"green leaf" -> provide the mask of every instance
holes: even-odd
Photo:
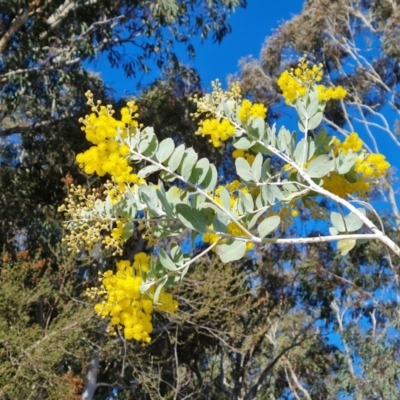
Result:
[[[149,165],[143,168],[137,173],[138,177],[143,178],[145,178],[151,174],[157,171],[159,171],[160,168],[158,166],[154,165]]]
[[[198,157],[197,153],[191,148],[190,148],[186,150],[184,154],[183,159],[181,170],[181,174],[185,181],[188,181],[192,173],[193,168],[197,161]]]
[[[344,174],[348,173],[352,167],[353,167],[358,156],[355,154],[350,150],[346,155],[342,152],[340,153],[338,159],[337,157],[337,162],[338,166],[337,169],[338,173],[343,175]]]
[[[265,145],[261,143],[255,143],[251,148],[251,150],[255,153],[259,153],[271,156],[271,157],[275,154],[267,148],[266,145]]]
[[[161,163],[165,161],[170,157],[173,152],[175,148],[175,146],[174,142],[172,138],[167,138],[165,139],[159,143],[159,146],[156,155],[157,160]]]
[[[353,249],[356,243],[356,240],[352,239],[346,239],[338,241],[337,246],[342,256],[343,256],[347,255],[349,251]]]
[[[262,164],[263,162],[263,158],[262,154],[258,153],[254,159],[253,163],[251,167],[252,171],[252,173],[257,183],[260,179],[261,175]]]
[[[306,111],[308,116],[311,117],[315,115],[318,112],[320,103],[318,98],[317,96],[311,100],[309,105],[307,107]]]
[[[180,247],[180,246],[175,243],[172,243],[170,253],[171,253],[172,261],[177,265],[182,265],[183,257]]]
[[[168,201],[171,205],[174,205],[178,203],[182,203],[182,202],[185,197],[183,190],[175,186],[172,186],[165,195]]]
[[[204,191],[209,192],[213,191],[215,188],[217,182],[218,176],[217,170],[215,166],[212,164],[210,164],[209,169],[204,179],[200,184]]]
[[[236,170],[239,177],[245,181],[251,181],[255,182],[255,178],[254,178],[250,164],[244,158],[240,157],[235,160],[235,162]]]
[[[338,232],[336,228],[333,227],[329,227],[329,231],[332,236],[334,236],[338,235],[339,232]]]
[[[278,134],[278,142],[277,140],[278,148],[283,152],[285,152],[289,154],[290,145],[291,141],[291,135],[289,131],[286,128],[282,127],[281,128]]]
[[[309,139],[305,140],[303,137],[297,145],[293,155],[295,162],[299,164],[302,162],[307,162],[314,154],[315,150],[315,146],[314,142]]]
[[[144,154],[150,145],[151,142],[153,141],[154,144],[154,136],[155,138],[154,129],[151,127],[146,127],[141,131],[139,136],[138,151],[143,154]]]
[[[253,212],[254,208],[254,205],[252,196],[248,193],[243,193],[242,191],[238,191],[239,197],[239,204],[240,212],[241,214],[245,214],[251,212]]]
[[[261,211],[256,212],[253,214],[248,214],[246,217],[247,223],[247,227],[248,229],[252,229],[253,227],[257,222],[259,218],[265,211],[263,210]]]
[[[171,271],[176,271],[177,267],[176,265],[170,258],[164,250],[160,248],[159,251],[160,261],[163,267]]]
[[[189,179],[189,181],[197,185],[198,184],[204,180],[209,170],[210,164],[207,158],[203,158],[199,160],[198,160],[194,166],[192,170],[192,173]]]
[[[308,130],[312,130],[318,127],[322,121],[323,117],[323,113],[322,112],[318,112],[310,118],[308,122]]]
[[[343,217],[341,214],[336,212],[332,212],[330,217],[333,227],[339,232],[344,232],[346,231],[345,222]]]
[[[223,187],[220,192],[220,197],[222,204],[222,205],[226,210],[230,210],[230,195],[228,190],[224,187]]]
[[[171,204],[168,200],[165,193],[163,187],[161,191],[161,189],[156,189],[157,196],[160,201],[165,212],[169,218],[173,218],[175,217],[172,205]]]
[[[262,239],[270,233],[275,229],[276,229],[280,222],[280,217],[276,215],[276,216],[269,217],[267,218],[259,224],[258,229],[259,234],[261,239]]]
[[[305,117],[307,113],[306,107],[303,98],[299,97],[296,101],[296,105],[295,107],[297,112],[300,119],[300,120],[304,120]]]
[[[259,117],[254,117],[256,118],[253,118],[250,129],[250,134],[256,138],[257,140],[263,137],[265,128],[265,120]]]
[[[220,232],[225,233],[230,220],[228,215],[227,217],[227,215],[220,212],[217,212],[214,217],[213,222],[213,228],[215,232]]]
[[[180,165],[182,161],[183,156],[185,149],[185,148],[184,144],[179,145],[172,154],[168,162],[168,167],[169,167],[171,171],[176,171]]]
[[[246,250],[246,246],[245,242],[241,241],[231,241],[227,243],[217,246],[217,253],[220,257],[221,261],[224,263],[240,260],[245,254]]]
[[[255,142],[250,140],[249,139],[245,137],[242,137],[232,144],[234,145],[233,146],[238,149],[241,149],[246,150],[253,146]]]
[[[329,155],[323,154],[310,161],[305,171],[312,178],[320,178],[326,175],[335,168],[335,160],[333,156]]]
[[[361,220],[356,214],[352,213],[343,218],[343,217],[340,213],[332,212],[331,215],[331,222],[335,229],[339,232],[353,232],[359,229],[363,226],[363,222]],[[365,215],[365,210],[361,208],[357,208],[361,213]]]
[[[162,210],[159,209],[156,201],[157,197],[155,189],[153,186],[149,186],[143,185],[139,188],[139,194],[142,200],[146,205],[149,213],[157,217],[162,216],[163,214]]]
[[[122,235],[121,236],[122,240],[126,241],[127,240],[132,237],[132,235],[134,231],[135,227],[133,222],[127,222],[129,223],[125,225],[123,229]]]
[[[191,208],[190,206],[181,203],[176,205],[176,211],[181,222],[187,227],[196,231],[200,233],[206,233],[208,230],[205,220],[202,214],[199,210]]]
[[[159,298],[161,294],[161,292],[168,279],[168,277],[166,274],[164,278],[161,282],[159,282],[157,287],[153,296],[153,302],[156,303],[157,303]]]
[[[264,162],[262,166],[261,173],[261,177],[260,177],[262,182],[265,182],[270,176],[270,165],[271,159],[269,158],[267,158]]]
[[[360,229],[363,225],[364,224],[358,216],[352,212],[350,214],[345,217],[345,221],[346,227],[348,232],[353,232]],[[365,215],[365,210],[361,208],[356,209],[359,211],[364,215]]]
[[[154,156],[156,153],[158,149],[158,140],[155,134],[154,135],[154,131],[151,131],[151,133],[149,133],[150,137],[150,141],[146,149],[142,151],[142,154],[150,158]],[[139,148],[141,144],[139,142]]]
[[[281,191],[278,186],[274,185],[265,185],[261,187],[261,194],[264,201],[268,204],[273,204],[276,198],[277,198],[279,202],[280,200],[284,200],[285,196],[284,195]]]

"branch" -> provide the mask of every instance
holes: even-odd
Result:
[[[287,347],[280,352],[277,357],[274,358],[261,373],[257,382],[249,391],[242,400],[249,400],[257,398],[257,395],[263,384],[274,367],[283,356],[290,350],[308,340],[310,338],[306,338],[298,342],[296,342],[288,347]]]
[[[82,394],[82,400],[92,400],[95,392],[98,386],[97,382],[97,378],[99,370],[99,366],[100,358],[99,350],[96,350],[91,360],[88,368],[87,379],[84,390]]]
[[[19,125],[9,128],[2,130],[0,130],[0,137],[6,137],[10,136],[14,134],[23,134],[32,131],[33,129],[45,127],[49,126],[53,124],[62,122],[70,119],[72,117],[63,117],[63,118],[44,121],[37,123],[32,123],[32,125],[24,126]]]
[[[66,0],[63,4],[58,7],[58,8],[46,21],[49,26],[49,29],[53,29],[57,27],[68,14],[71,11],[75,10],[80,7],[82,6],[82,4],[80,4],[74,0]],[[97,3],[97,0],[88,0],[87,2],[83,4],[84,5],[88,5]]]
[[[30,12],[33,10],[35,5],[36,5],[34,1],[29,4],[29,5],[27,9],[23,12],[21,8],[19,15],[15,17],[14,18],[11,22],[10,26],[8,30],[3,36],[0,40],[0,53],[4,52],[9,41],[14,33],[18,31],[25,23],[29,17]]]

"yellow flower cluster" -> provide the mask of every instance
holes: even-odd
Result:
[[[347,94],[347,91],[341,86],[335,87],[337,88],[331,87],[326,87],[322,85],[317,85],[316,88],[318,92],[318,100],[326,102],[330,100],[340,100],[345,98]]]
[[[140,183],[136,174],[132,173],[133,169],[129,164],[126,157],[129,152],[128,146],[119,144],[116,138],[119,131],[123,136],[127,136],[132,128],[137,128],[138,122],[134,119],[138,117],[136,113],[137,107],[134,102],[128,102],[126,107],[121,108],[121,121],[114,118],[114,111],[111,106],[100,106],[100,101],[95,105],[93,99],[93,95],[89,90],[86,94],[88,99],[88,103],[92,108],[92,113],[79,121],[85,125],[82,128],[86,135],[87,140],[94,144],[90,149],[77,155],[76,159],[80,167],[88,174],[96,173],[97,175],[102,176],[109,174],[114,177],[116,182],[121,183]]]
[[[318,82],[322,80],[323,73],[322,68],[322,63],[318,66],[315,65],[310,68],[309,63],[304,56],[299,61],[298,67],[289,71],[284,71],[280,76],[277,83],[283,93],[283,97],[285,98],[286,104],[292,104],[298,97],[302,97],[306,94],[308,89],[315,85]],[[347,92],[343,87],[339,86],[337,88],[329,87],[328,88],[322,85],[316,85],[319,100],[323,101],[343,99],[346,96]]]
[[[256,156],[252,154],[244,151],[243,149],[237,149],[232,152],[232,157],[235,159],[239,158],[243,158],[251,165],[253,164],[255,157]]]
[[[362,176],[357,178],[356,182],[352,183],[347,181],[345,177],[341,175],[336,172],[331,172],[329,175],[323,178],[323,187],[327,190],[336,195],[340,197],[345,198],[347,195],[357,193],[360,197],[364,197],[369,192],[370,188],[370,184]]]
[[[108,331],[111,334],[115,333],[115,328],[122,330],[125,338],[147,343],[151,342],[150,333],[154,330],[151,322],[152,318],[153,308],[163,311],[174,313],[178,305],[176,300],[174,300],[171,294],[167,293],[162,289],[158,302],[160,303],[155,305],[150,297],[154,292],[154,287],[150,288],[145,295],[140,292],[140,286],[146,280],[146,275],[150,268],[150,257],[143,252],[136,255],[132,264],[126,260],[119,261],[117,264],[117,272],[107,271],[101,276],[102,287],[89,289],[87,293],[89,297],[93,298],[97,295],[103,296],[105,300],[95,305],[95,312],[103,318],[110,317],[110,325]]]
[[[350,149],[353,153],[358,152],[362,149],[363,142],[362,141],[359,137],[357,133],[353,132],[348,136],[347,136],[344,142],[340,142],[340,140],[336,138],[333,143],[335,155],[339,154],[339,152],[344,152],[342,153],[347,154]]]
[[[361,174],[367,178],[378,178],[386,173],[390,166],[389,162],[385,161],[385,156],[381,154],[376,154],[372,153],[374,154],[370,154],[363,160],[359,158],[356,160],[355,171]]]
[[[390,167],[390,165],[382,154],[365,154],[365,150],[362,150],[363,143],[356,133],[352,132],[343,142],[336,138],[333,142],[333,152],[337,155],[341,152],[347,154],[350,150],[354,153],[360,153],[360,156],[356,160],[354,170],[358,175],[355,182],[348,182],[344,176],[339,174],[336,172],[331,172],[328,176],[323,178],[324,180],[323,186],[324,188],[341,197],[346,197],[347,195],[356,193],[360,196],[365,196],[370,190],[370,185],[373,181],[372,180],[384,175]]]
[[[257,104],[252,104],[249,100],[245,99],[244,99],[238,112],[238,117],[243,123],[247,123],[251,118],[259,117],[265,120],[267,109],[263,104],[255,103]]]
[[[203,137],[209,135],[210,137],[210,141],[214,147],[220,147],[222,143],[227,140],[234,135],[235,131],[235,127],[226,119],[219,120],[215,118],[211,119],[207,119],[201,122],[198,130],[195,134],[201,134]]]

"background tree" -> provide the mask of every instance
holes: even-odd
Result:
[[[280,27],[267,40],[261,51],[259,60],[249,59],[242,61],[240,76],[243,90],[255,99],[271,106],[270,118],[282,117],[281,99],[275,82],[282,70],[296,66],[297,58],[307,52],[314,63],[322,62],[327,83],[340,84],[348,90],[348,95],[343,101],[330,103],[324,116],[324,127],[335,134],[347,136],[354,131],[358,132],[371,150],[384,152],[394,145],[398,146],[398,118],[399,114],[398,91],[398,62],[399,58],[397,32],[399,14],[397,2],[344,0],[335,1],[311,0],[305,2],[302,12]],[[383,247],[370,243],[352,251],[347,259],[341,261],[339,270],[326,268],[328,258],[311,257],[306,263],[309,279],[299,281],[306,300],[324,305],[320,315],[327,332],[331,332],[332,354],[344,361],[330,384],[332,398],[345,393],[353,398],[396,398],[399,383],[397,365],[394,361],[398,356],[397,338],[399,334],[395,309],[399,305],[398,259],[390,256]],[[383,205],[375,219],[384,225],[389,233],[396,235],[399,218],[397,203],[397,171],[394,167],[391,174],[375,192],[370,200],[384,201]],[[309,224],[305,224],[306,229],[312,230]]]

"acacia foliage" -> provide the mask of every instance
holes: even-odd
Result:
[[[230,31],[228,16],[237,7],[244,7],[247,3],[243,0],[203,2],[199,1],[139,1],[135,0],[93,1],[58,0],[49,2],[17,0],[8,1],[2,0],[0,4],[0,138],[2,142],[0,158],[1,193],[0,198],[2,221],[0,232],[0,243],[11,253],[18,251],[18,237],[26,237],[26,244],[34,250],[39,246],[46,248],[48,240],[53,246],[59,238],[60,228],[54,206],[64,197],[64,182],[70,182],[72,176],[80,182],[85,180],[76,169],[73,161],[76,153],[81,152],[85,146],[77,121],[83,111],[83,92],[89,88],[106,100],[108,95],[98,75],[89,71],[86,63],[93,61],[101,55],[108,58],[113,67],[122,67],[128,76],[139,76],[149,71],[150,67],[174,70],[177,75],[183,70],[174,52],[174,44],[183,42],[193,57],[195,51],[189,39],[196,35],[204,39],[211,36],[218,42]],[[185,75],[190,88],[199,85],[194,73]],[[133,52],[125,52],[125,46],[129,44],[133,48]]]
[[[394,393],[397,370],[393,370],[372,391],[364,381],[371,379],[368,370],[363,377],[356,374],[352,359],[353,348],[372,333],[374,340],[381,340],[385,334],[373,321],[377,313],[384,317],[384,298],[378,298],[371,309],[364,310],[369,302],[353,303],[352,314],[359,319],[368,315],[374,325],[373,332],[363,332],[364,326],[360,325],[359,342],[347,337],[346,303],[342,303],[343,294],[337,295],[336,290],[354,289],[371,298],[369,291],[385,285],[385,296],[395,287],[382,280],[359,281],[356,270],[367,265],[373,275],[382,264],[382,257],[363,258],[362,265],[342,271],[343,266],[352,264],[335,258],[329,244],[313,254],[295,247],[290,259],[265,244],[301,243],[306,242],[320,243],[330,240],[325,231],[313,233],[311,238],[289,239],[297,232],[283,211],[283,205],[295,198],[303,200],[303,206],[295,204],[304,214],[303,221],[310,215],[315,219],[325,220],[330,205],[311,201],[317,193],[352,211],[347,217],[331,212],[331,235],[345,234],[353,242],[346,248],[340,247],[342,255],[347,255],[358,238],[380,239],[379,229],[396,239],[396,234],[387,227],[378,228],[364,212],[351,206],[346,197],[354,192],[365,196],[374,182],[367,179],[385,172],[388,166],[384,158],[369,171],[363,165],[371,156],[361,151],[362,142],[352,134],[343,143],[327,136],[324,130],[312,138],[297,139],[282,127],[278,133],[263,122],[266,109],[241,98],[236,87],[225,93],[215,84],[213,94],[197,100],[198,113],[205,113],[208,123],[201,124],[198,132],[218,147],[231,136],[237,149],[256,153],[251,161],[245,161],[246,153],[236,154],[236,172],[241,180],[216,188],[216,168],[198,159],[194,150],[174,145],[171,138],[158,142],[151,128],[139,126],[134,119],[134,103],[122,112],[124,122],[113,119],[112,109],[100,108],[84,120],[87,137],[95,146],[77,158],[85,172],[103,174],[109,163],[116,163],[111,170],[116,185],[108,184],[107,198],[90,199],[81,189],[74,191],[83,203],[68,200],[70,206],[59,209],[68,215],[67,225],[72,234],[66,238],[71,249],[91,248],[96,228],[110,231],[110,237],[103,240],[103,244],[119,247],[134,228],[133,220],[147,228],[153,243],[164,237],[175,237],[186,228],[203,235],[203,241],[212,244],[204,252],[197,254],[183,254],[175,240],[162,240],[158,254],[142,272],[135,271],[134,277],[140,279],[142,296],[148,293],[157,301],[160,287],[170,288],[188,272],[189,265],[216,246],[218,255],[224,263],[241,259],[248,248],[242,243],[263,243],[273,264],[282,266],[274,283],[281,291],[281,297],[286,298],[287,313],[271,320],[269,314],[258,342],[259,331],[254,339],[261,347],[251,346],[250,353],[257,347],[260,359],[242,359],[223,333],[222,341],[233,353],[233,361],[222,352],[217,354],[221,363],[219,388],[227,396],[253,398],[262,395],[286,396],[287,391],[310,398],[334,398],[344,392],[361,398],[372,393]],[[299,129],[304,132],[316,128],[321,121],[327,97],[343,97],[346,91],[315,85],[321,78],[320,67],[309,68],[304,59],[296,70],[282,74],[279,83],[284,89],[284,96],[299,114]],[[103,316],[112,316],[111,324],[128,339],[132,338],[131,329],[138,333],[139,327],[131,327],[127,313],[137,313],[136,306],[121,312],[122,302],[131,297],[126,291],[126,273],[118,267],[118,272],[107,271],[102,279],[105,290],[100,293],[107,301],[96,305],[96,312]],[[255,286],[252,299],[257,298],[269,284],[263,278],[263,269],[246,279]],[[321,367],[328,386],[316,384],[316,372],[308,376],[311,366],[302,368],[298,365],[303,358],[312,360],[313,370]],[[323,188],[330,179],[330,174],[343,178],[342,182],[350,191],[334,188],[336,195]],[[285,161],[289,167],[280,165],[271,174],[270,165],[273,154]],[[160,180],[157,186],[145,182],[144,178],[160,170]],[[329,335],[336,329],[344,346],[329,344]],[[278,226],[288,239],[272,238],[268,235]],[[124,157],[141,164],[134,170],[117,157]],[[396,358],[396,345],[386,347],[386,357]],[[241,375],[230,363],[240,358]],[[351,232],[360,229],[365,222],[364,234],[352,236]],[[363,178],[362,187],[346,185]],[[177,396],[181,387],[178,371],[178,387],[170,388]],[[242,232],[231,227],[240,218]],[[173,186],[175,180],[182,180],[188,187]],[[106,228],[102,222],[117,220],[116,224]],[[311,255],[324,261],[322,266],[313,262]],[[399,253],[397,246],[384,241],[395,253]],[[120,304],[114,302],[119,293],[125,297]],[[297,99],[286,89],[296,87]],[[103,149],[107,147],[112,148],[112,160]],[[133,339],[148,341],[147,335],[139,335]],[[270,216],[270,212],[286,216],[282,223],[277,215]],[[259,328],[253,319],[245,325]],[[174,362],[179,365],[179,356],[175,349]],[[254,314],[244,312],[257,320],[258,306]],[[320,333],[320,322],[325,322],[326,328]],[[89,93],[89,105],[93,106],[93,96]],[[163,181],[169,183],[168,190],[164,190]],[[137,217],[137,210],[145,213]],[[335,368],[326,368],[333,362]],[[112,132],[104,127],[114,127]]]

